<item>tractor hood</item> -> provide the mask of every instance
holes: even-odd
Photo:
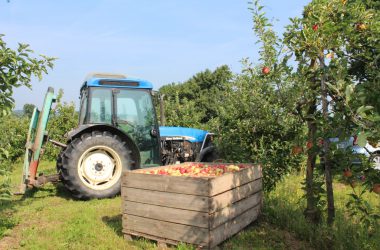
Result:
[[[163,137],[185,137],[185,139],[191,142],[203,142],[205,137],[208,133],[207,131],[198,129],[181,127],[171,127],[161,126],[159,127],[160,131],[160,136]]]

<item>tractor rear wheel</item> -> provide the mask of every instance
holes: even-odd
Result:
[[[57,160],[57,166],[61,175],[61,179],[65,186],[72,192],[75,197],[80,199],[103,198],[110,198],[120,193],[121,181],[122,172],[131,168],[131,152],[119,137],[108,132],[92,131],[94,132],[84,134],[77,138],[73,139],[67,147],[59,156]]]

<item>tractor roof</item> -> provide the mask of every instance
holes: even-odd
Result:
[[[123,75],[117,74],[112,74],[94,73],[96,74],[91,74],[87,76],[84,83],[81,88],[82,89],[88,87],[99,87],[118,88],[122,88],[153,89],[153,84],[145,80],[134,78],[127,77]]]

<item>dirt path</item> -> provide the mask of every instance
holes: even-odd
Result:
[[[9,249],[18,249],[20,248],[21,234],[22,230],[27,226],[23,224],[19,224],[13,228],[11,234],[6,236],[1,239],[0,240],[0,249],[4,250]]]

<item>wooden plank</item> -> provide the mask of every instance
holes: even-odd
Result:
[[[200,227],[208,228],[209,213],[205,212],[193,211],[182,209],[166,207],[148,204],[139,203],[130,201],[125,201],[123,208],[123,211],[125,214],[132,215],[164,221],[182,224]]]
[[[237,187],[257,179],[262,178],[262,176],[261,165],[254,165],[256,166],[249,167],[236,172],[227,173],[223,175],[216,178],[210,179],[210,196],[214,196],[215,195]],[[238,164],[241,165],[248,165],[246,164]]]
[[[131,230],[124,229],[121,231],[125,234],[123,235],[130,235],[138,237],[143,237],[147,239],[153,240],[159,242],[164,242],[171,245],[176,245],[180,243],[180,242],[168,239],[166,239],[156,236],[151,235],[138,232]]]
[[[122,187],[124,189],[122,199],[130,201],[149,204],[182,209],[197,211],[208,212],[209,210],[209,198],[204,196],[197,196],[193,195],[172,193],[132,188]]]
[[[210,208],[209,212],[212,213],[230,205],[231,204],[247,197],[261,190],[262,190],[262,179],[258,179],[256,180],[248,183],[241,186],[228,191],[217,195],[210,198]]]
[[[257,219],[258,216],[260,211],[260,205],[256,205],[258,206],[253,207],[234,219],[229,221],[214,229],[210,231],[210,248],[217,246],[219,244],[233,235],[237,233],[252,222]]]
[[[261,206],[262,194],[262,192],[260,191],[246,198],[232,204],[210,215],[210,219],[209,224],[210,229],[213,229],[230,220],[238,216],[244,212],[250,209],[259,205]]]
[[[195,195],[208,196],[209,192],[209,178],[198,177],[180,176],[155,175],[151,174],[144,174],[132,171],[127,171],[124,175],[122,181],[122,186],[136,188],[166,192],[189,194]]]
[[[127,215],[123,214],[123,228],[127,230],[132,230],[136,232],[147,234],[171,240],[190,243],[190,244],[205,245],[209,242],[209,236],[208,229],[185,225],[162,221],[131,215]]]

